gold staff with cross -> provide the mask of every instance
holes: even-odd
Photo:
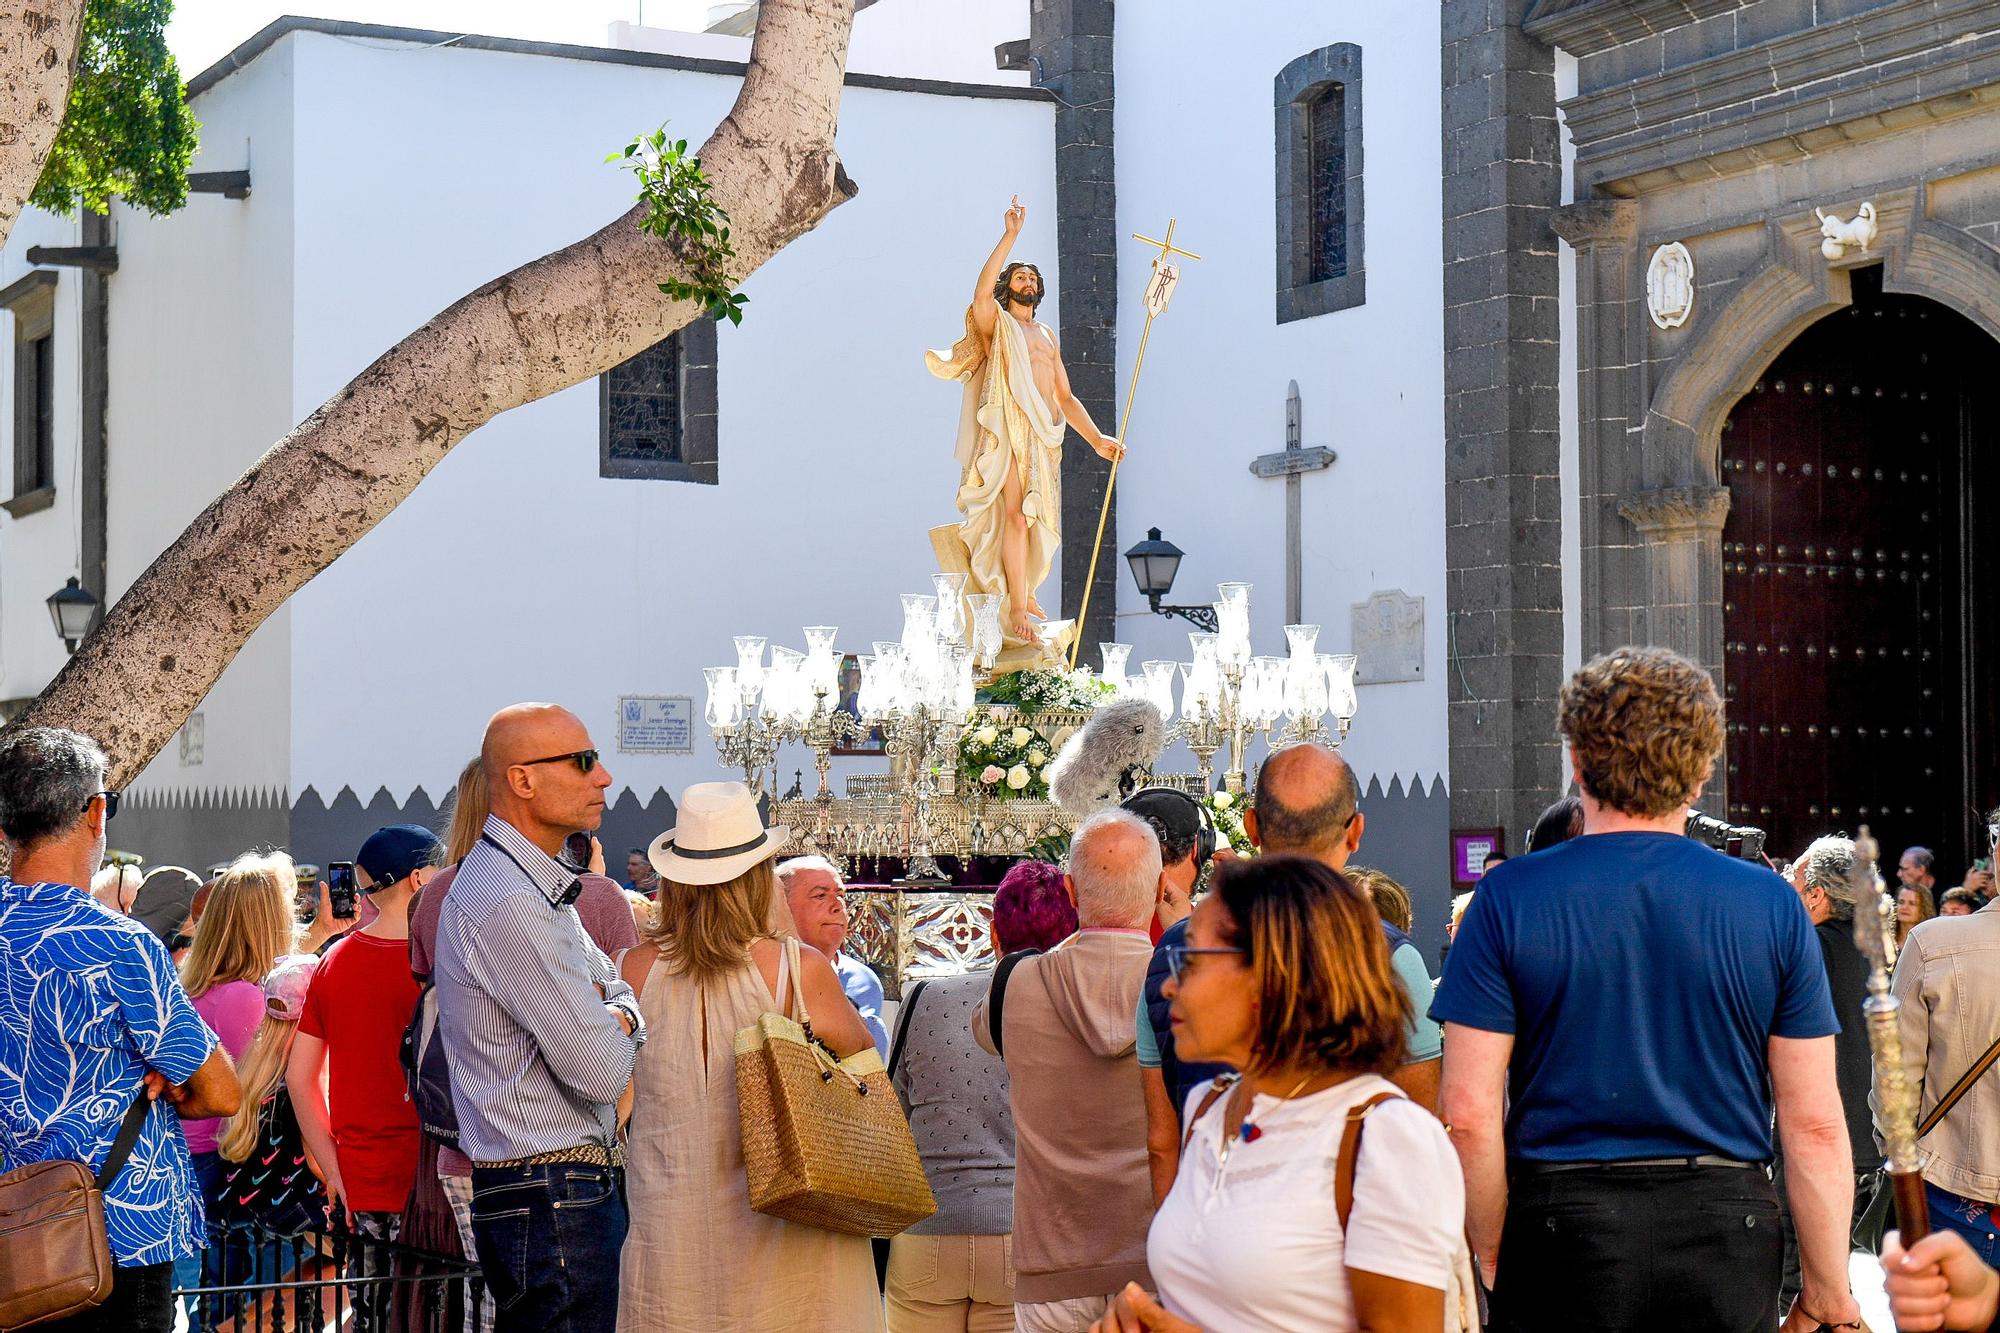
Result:
[[[1153,321],[1165,311],[1179,276],[1179,266],[1167,261],[1171,255],[1198,261],[1202,257],[1173,244],[1176,219],[1170,218],[1163,240],[1134,233],[1132,239],[1160,249],[1151,261],[1152,274],[1145,291],[1146,316],[1116,438],[1124,444]],[[1090,563],[1076,619],[1076,633],[1072,640],[1068,667],[1075,669],[1094,581],[1094,576],[1118,472],[1123,455],[1113,458],[1095,536],[1092,542]]]

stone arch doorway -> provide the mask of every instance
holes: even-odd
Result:
[[[1728,815],[1769,829],[1773,854],[1794,855],[1813,835],[1870,824],[1890,861],[1908,843],[1936,847],[1941,881],[1952,884],[1974,854],[1975,814],[2000,798],[2000,438],[2000,350],[1981,328],[1937,301],[1884,291],[1880,268],[1853,272],[1853,303],[1804,329],[1732,407],[1722,427],[1717,468],[1732,497],[1722,535],[1723,659],[1730,714],[1727,759]]]

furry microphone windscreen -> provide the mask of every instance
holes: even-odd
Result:
[[[1051,797],[1058,806],[1078,817],[1119,802],[1135,788],[1137,776],[1150,773],[1166,745],[1166,723],[1156,706],[1144,699],[1126,699],[1102,706],[1065,744],[1046,769]]]

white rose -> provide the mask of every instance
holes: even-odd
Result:
[[[1026,727],[1016,726],[1012,731],[1010,735],[1011,744],[1016,747],[1026,746],[1033,739],[1033,732]]]
[[[1216,810],[1228,810],[1235,804],[1235,797],[1229,792],[1225,790],[1216,792],[1213,797],[1213,805]]]
[[[1049,757],[1045,751],[1038,747],[1029,752],[1026,762],[1038,769],[1048,762]]]
[[[1031,780],[1029,770],[1025,765],[1016,765],[1007,772],[1006,781],[1009,788],[1016,791],[1024,790]]]
[[[998,732],[996,727],[990,725],[981,728],[975,732],[973,738],[978,745],[985,746],[992,746],[998,740]]]

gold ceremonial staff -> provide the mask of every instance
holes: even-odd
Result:
[[[1170,218],[1164,239],[1158,240],[1135,233],[1132,238],[1146,244],[1161,247],[1152,261],[1153,274],[1145,292],[1147,314],[1117,434],[1121,449],[1120,457],[1113,459],[1096,533],[1092,543],[1090,565],[1075,621],[1076,629],[1070,652],[1068,669],[1075,670],[1096,567],[1137,386],[1153,321],[1166,307],[1179,274],[1178,266],[1164,262],[1172,254],[1199,261],[1201,257],[1171,244],[1177,220]]]
[[[1858,829],[1850,885],[1855,899],[1854,926],[1856,946],[1869,963],[1868,997],[1863,1005],[1871,1051],[1878,1123],[1883,1139],[1886,1172],[1890,1178],[1896,1221],[1905,1248],[1930,1233],[1929,1217],[1918,1147],[1917,1098],[1905,1074],[1899,1030],[1900,1000],[1891,992],[1893,902],[1884,895],[1876,868],[1879,847],[1864,824]]]

